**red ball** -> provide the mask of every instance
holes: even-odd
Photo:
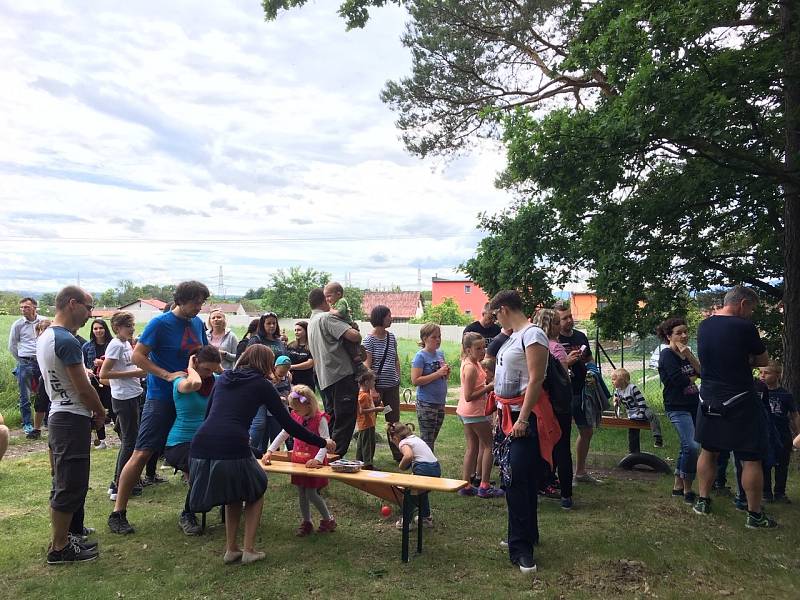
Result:
[[[390,507],[386,505],[382,506],[382,507],[380,511],[382,516],[384,517],[388,517],[390,516],[392,511]]]

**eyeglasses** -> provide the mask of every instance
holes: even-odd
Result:
[[[84,302],[79,300],[75,300],[75,302],[82,305],[87,308],[88,311],[91,312],[93,311],[94,307],[92,304],[88,304]]]

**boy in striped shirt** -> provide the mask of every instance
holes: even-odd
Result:
[[[614,389],[614,398],[616,410],[621,404],[625,407],[629,420],[649,420],[654,439],[654,446],[658,448],[663,447],[663,440],[659,418],[647,405],[643,395],[636,385],[630,382],[630,374],[625,368],[619,368],[612,371],[611,378]]]

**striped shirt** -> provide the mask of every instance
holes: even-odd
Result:
[[[376,388],[387,388],[399,385],[400,379],[400,374],[397,368],[397,343],[396,338],[393,333],[386,331],[387,335],[383,340],[371,334],[367,335],[363,342],[365,349],[371,356],[371,364],[372,370],[376,372]],[[377,371],[383,361],[383,366],[379,374]],[[384,362],[384,353],[386,357]]]
[[[614,394],[617,400],[623,404],[626,410],[629,419],[646,419],[645,411],[647,410],[646,400],[636,385],[631,383],[625,389],[615,389]]]

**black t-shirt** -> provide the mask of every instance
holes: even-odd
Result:
[[[716,390],[724,390],[724,393],[732,395],[753,389],[753,369],[750,363],[750,356],[763,354],[766,349],[754,324],[749,320],[733,316],[713,315],[700,322],[697,335],[698,357],[701,367],[701,384],[700,395],[709,400]]]
[[[580,350],[581,346],[585,346],[585,353],[589,347],[589,341],[586,335],[582,332],[574,329],[572,335],[568,336],[559,334],[558,341],[564,348],[567,354],[575,350]],[[571,380],[572,384],[573,394],[577,395],[581,394],[585,385],[587,370],[585,363],[581,360],[577,360],[570,368],[572,376]]]
[[[312,358],[309,348],[306,346],[300,346],[295,342],[291,342],[287,349],[287,353],[293,365],[302,363]],[[315,389],[315,383],[314,370],[313,367],[309,369],[297,370],[292,370],[292,381],[293,385],[306,385],[312,389]]]
[[[475,321],[466,327],[463,333],[473,332],[478,333],[483,336],[486,341],[487,347],[492,343],[493,339],[501,333],[501,327],[495,323],[488,327],[483,326],[480,321]]]
[[[696,412],[699,400],[699,394],[696,386],[689,377],[697,374],[689,361],[678,355],[670,348],[665,348],[660,352],[658,370],[661,381],[664,386],[663,393],[665,411],[683,411]]]
[[[782,442],[784,442],[791,439],[791,433],[790,418],[798,409],[791,393],[783,387],[779,387],[774,389],[768,389],[768,406],[772,421],[778,432]]]
[[[486,356],[492,358],[496,357],[500,349],[504,343],[511,337],[507,335],[501,331],[493,338],[491,343],[487,345]]]

